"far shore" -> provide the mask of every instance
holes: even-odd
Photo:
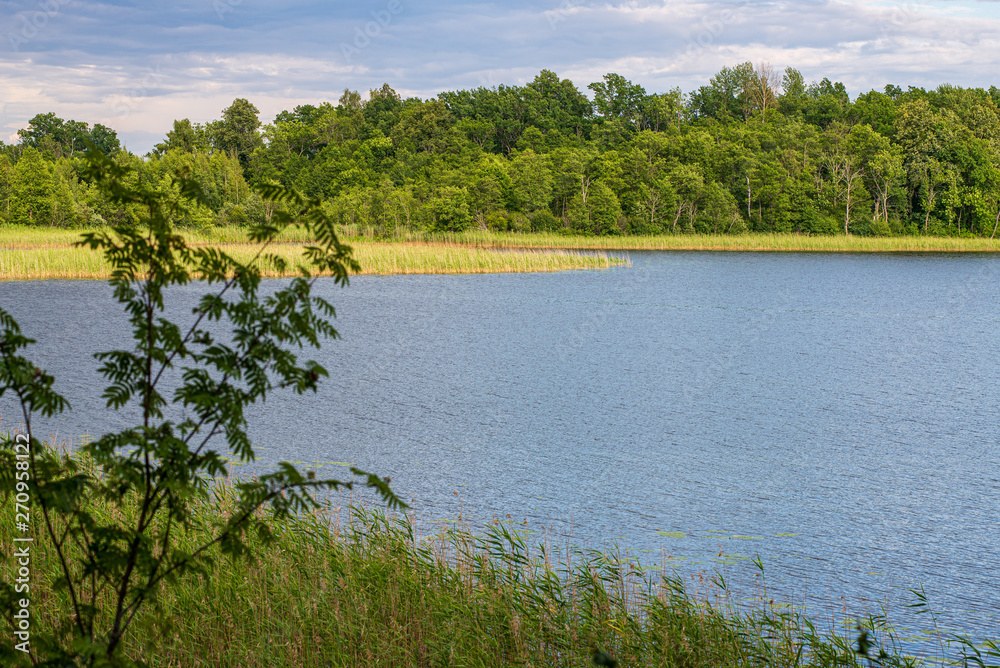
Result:
[[[1000,252],[1000,239],[968,237],[903,236],[879,237],[838,234],[825,236],[788,233],[748,233],[725,235],[701,234],[685,234],[600,236],[567,235],[552,233],[503,233],[471,231],[467,232],[425,235],[424,238],[466,246],[477,246],[499,248],[533,248],[620,251],[647,250],[680,251],[785,252],[875,252],[881,253],[902,252]]]

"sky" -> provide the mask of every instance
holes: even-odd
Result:
[[[943,83],[966,87],[1000,86],[1000,0],[965,1],[951,0],[904,1],[840,0],[699,2],[690,0],[560,0],[488,2],[450,2],[443,0],[364,0],[360,2],[232,0],[180,0],[174,1],[0,0],[0,140],[11,143],[34,115],[53,111],[61,118],[104,124],[116,130],[128,149],[142,156],[164,137],[175,119],[214,121],[235,98],[246,98],[256,105],[265,124],[282,110],[338,99],[346,87],[364,93],[387,83],[404,97],[429,98],[443,91],[527,83],[545,68],[573,81],[580,90],[612,71],[653,92],[697,90],[722,68],[743,62],[768,63],[779,72],[794,66],[810,82],[825,78],[844,82],[852,95],[892,84],[933,88]]]

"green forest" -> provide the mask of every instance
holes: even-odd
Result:
[[[776,232],[811,234],[996,236],[1000,216],[1000,90],[942,85],[935,90],[891,85],[850,98],[844,85],[827,79],[807,84],[799,70],[744,63],[723,69],[697,90],[653,93],[613,72],[582,89],[546,69],[525,85],[442,92],[434,99],[403,98],[387,84],[366,95],[346,89],[336,104],[301,105],[265,124],[251,101],[237,98],[218,119],[204,124],[178,119],[153,151],[140,157],[123,150],[114,130],[45,113],[33,117],[15,145],[0,144],[0,223],[46,226],[95,226],[137,219],[139,213],[111,204],[81,176],[82,153],[88,145],[136,168],[134,177],[169,191],[177,168],[194,175],[208,196],[208,205],[194,211],[184,223],[196,227],[266,221],[272,213],[249,186],[274,181],[321,199],[332,215],[354,233],[388,237],[408,231],[526,231],[603,235],[630,234]]]

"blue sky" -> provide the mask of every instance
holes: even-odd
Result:
[[[246,97],[258,107],[265,122],[298,104],[337,100],[345,87],[364,92],[387,82],[404,96],[430,97],[442,91],[528,82],[542,69],[550,69],[583,89],[606,73],[615,71],[657,93],[678,86],[687,93],[705,83],[718,69],[745,61],[768,62],[777,70],[795,66],[810,81],[825,77],[844,82],[853,94],[890,84],[935,87],[944,82],[962,86],[1000,85],[1000,2],[844,0],[694,2],[687,0],[554,0],[481,3],[434,0],[370,0],[348,3],[295,0],[277,3],[260,0],[184,0],[176,1],[0,0],[0,141],[16,141],[16,133],[34,114],[52,111],[61,117],[113,126],[130,150],[142,154],[162,139],[174,119],[213,120],[237,97]]]

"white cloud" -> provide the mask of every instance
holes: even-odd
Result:
[[[18,48],[0,51],[0,137],[9,136],[36,114],[52,111],[63,117],[108,124],[116,129],[133,150],[143,152],[164,135],[175,118],[211,121],[236,97],[246,97],[260,107],[264,121],[297,104],[336,100],[345,87],[364,91],[387,82],[402,93],[429,97],[445,90],[527,82],[544,67],[574,81],[581,90],[607,72],[617,72],[653,91],[702,86],[721,68],[748,60],[798,68],[809,81],[826,77],[844,82],[854,94],[890,83],[933,87],[941,83],[987,87],[995,83],[992,65],[1000,55],[1000,11],[997,3],[847,1],[777,2],[742,1],[694,2],[688,0],[595,2],[557,0],[541,3],[481,4],[387,0],[364,5],[302,1],[271,5],[259,0],[230,1],[221,17],[209,0],[187,0],[172,4],[132,5],[56,0],[59,10],[39,19],[37,2],[12,1],[6,22],[0,25],[0,38]]]

